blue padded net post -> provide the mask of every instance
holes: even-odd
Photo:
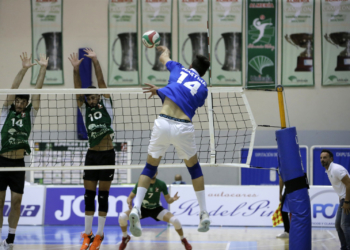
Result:
[[[291,192],[287,192],[285,201],[283,207],[283,211],[292,213],[289,240],[289,250],[311,250],[311,211],[310,200],[307,187],[304,187]],[[296,130],[296,127],[292,127],[276,131],[276,136],[278,148],[278,154],[280,166],[280,171],[281,177],[285,184],[287,182],[291,183],[295,180],[301,179],[305,176],[300,153]]]

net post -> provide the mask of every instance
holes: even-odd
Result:
[[[281,127],[282,129],[286,128],[285,110],[284,108],[283,91],[283,86],[279,85],[276,88],[278,95],[279,110],[280,114]]]
[[[207,100],[208,118],[209,124],[210,142],[210,151],[211,149],[210,158],[210,162],[211,164],[215,164],[216,160],[215,143],[214,128],[213,117],[213,113],[212,94],[212,89],[210,88],[208,88],[208,96]]]
[[[250,165],[252,155],[253,151],[254,143],[255,139],[255,135],[257,127],[257,125],[256,123],[251,109],[247,98],[244,92],[242,92],[241,95],[250,119],[251,121],[252,127],[252,131],[250,143],[247,158],[246,165]]]

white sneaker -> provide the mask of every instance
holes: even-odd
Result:
[[[136,237],[140,237],[142,234],[142,230],[140,222],[140,211],[135,207],[133,207],[131,211],[129,216],[130,226],[129,231],[130,229],[131,234],[135,236]]]
[[[2,241],[0,245],[1,248],[0,249],[3,250],[13,250],[14,246],[13,244],[8,244],[6,241],[6,239]]]
[[[276,238],[289,238],[289,233],[288,232],[284,232],[282,233],[277,235]]]
[[[209,220],[209,215],[206,211],[202,211],[200,214],[200,222],[198,228],[198,232],[205,232],[209,231],[209,227],[211,223],[210,218]]]

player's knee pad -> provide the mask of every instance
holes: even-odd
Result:
[[[119,225],[122,226],[127,226],[127,222],[128,218],[127,214],[122,212],[123,213],[120,213],[118,221],[119,221]]]
[[[99,207],[99,211],[102,212],[106,212],[107,214],[108,210],[108,203],[109,191],[99,191],[98,197]]]
[[[170,218],[169,222],[173,225],[176,230],[178,230],[182,228],[182,226],[180,222],[177,217],[173,216],[174,217]]]
[[[193,179],[196,179],[200,177],[203,176],[202,170],[200,165],[198,161],[196,164],[191,167],[187,167],[193,181]]]
[[[85,211],[91,211],[95,212],[95,201],[96,191],[89,190],[85,190],[84,201],[85,199]]]
[[[146,164],[141,174],[141,175],[145,175],[151,178],[153,178],[157,171],[158,167],[159,166],[154,166],[148,163],[146,163]]]

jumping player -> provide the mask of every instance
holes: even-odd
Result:
[[[198,107],[203,106],[207,97],[207,84],[201,77],[205,74],[210,65],[209,59],[201,55],[196,56],[189,69],[184,68],[181,64],[170,59],[170,51],[164,46],[158,46],[157,49],[161,51],[160,62],[164,64],[170,72],[169,82],[167,86],[162,88],[149,84],[144,93],[151,93],[150,98],[155,95],[159,96],[163,102],[163,106],[159,116],[155,121],[148,149],[147,163],[139,178],[137,191],[134,206],[129,216],[131,233],[137,237],[141,236],[142,232],[140,221],[142,202],[149,187],[151,179],[155,174],[161,159],[171,143],[176,149],[179,158],[183,159],[190,173],[200,209],[200,222],[198,228],[198,232],[208,232],[210,224],[209,215],[206,208],[203,174],[197,156],[197,151],[194,132],[194,127],[191,121]]]
[[[114,131],[112,127],[113,117],[113,112],[112,101],[109,94],[97,95],[99,94],[89,94],[85,95],[77,95],[77,102],[83,116],[85,126],[87,130],[89,142],[89,148],[86,155],[85,166],[100,165],[115,165],[115,153],[113,145]],[[92,250],[100,249],[100,246],[104,238],[104,227],[108,210],[108,200],[110,187],[114,174],[114,170],[100,170],[84,170],[85,206],[85,231],[82,235],[83,239],[81,250],[91,249]],[[85,49],[85,56],[91,58],[94,66],[99,88],[107,88],[104,80],[103,75],[96,53],[91,49]],[[69,59],[74,67],[74,84],[75,88],[81,88],[81,81],[79,71],[79,66],[83,58],[79,60],[77,53],[72,53]],[[99,188],[98,201],[99,205],[98,228],[95,237],[92,231],[93,216],[95,212],[95,204],[96,188],[99,181]]]
[[[31,103],[29,103],[30,95],[8,95],[3,105],[0,120],[0,167],[25,167],[24,154],[30,155],[31,151],[28,141],[36,116],[40,106],[40,94],[32,95]],[[3,219],[3,210],[7,188],[9,185],[11,192],[11,210],[8,218],[9,226],[9,233],[7,239],[0,243],[0,248],[5,250],[12,249],[15,237],[16,230],[20,216],[21,210],[21,203],[24,190],[25,176],[25,171],[16,171],[12,172],[0,172],[0,236],[2,231]],[[22,63],[22,68],[17,75],[12,85],[11,89],[18,89],[27,70],[37,64],[32,64],[31,55],[28,59],[27,53],[22,53],[21,57]],[[35,88],[41,89],[44,81],[49,57],[48,59],[43,53],[40,57],[40,61],[36,59],[34,60],[40,65],[40,69]]]
[[[145,218],[150,217],[157,221],[164,221],[172,224],[180,237],[181,241],[184,246],[186,250],[192,250],[192,246],[188,243],[186,238],[184,238],[183,233],[182,226],[179,220],[172,214],[168,210],[163,208],[160,204],[160,195],[162,191],[167,203],[170,204],[179,199],[177,192],[173,198],[169,196],[166,184],[162,181],[156,178],[158,173],[156,173],[152,178],[144,200],[142,201],[141,212],[141,219]],[[127,220],[132,208],[132,201],[136,195],[137,191],[138,184],[136,184],[134,188],[130,194],[127,200],[129,206],[129,210],[120,214],[119,219],[119,223],[121,227],[123,234],[122,242],[119,247],[119,250],[123,250],[126,249],[127,244],[130,240],[130,237],[127,233]]]

